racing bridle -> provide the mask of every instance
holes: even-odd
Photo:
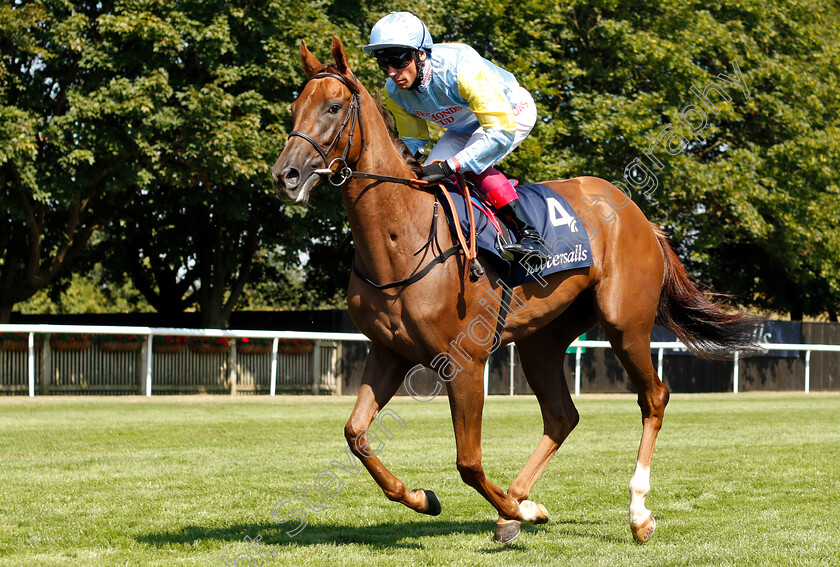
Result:
[[[337,79],[349,89],[352,95],[350,104],[341,125],[329,146],[325,149],[317,140],[307,133],[299,130],[293,130],[288,137],[299,137],[310,143],[322,157],[325,167],[314,171],[318,175],[325,176],[332,185],[338,187],[342,186],[351,178],[362,178],[426,188],[437,184],[414,178],[403,178],[356,171],[352,170],[347,161],[355,132],[358,123],[361,139],[361,151],[367,150],[359,89],[355,84],[355,76],[352,83],[347,77],[336,73],[323,72],[311,75],[307,81],[326,78]],[[458,222],[453,223],[459,243],[444,251],[421,269],[407,278],[385,284],[377,284],[361,273],[354,264],[353,269],[357,276],[370,285],[379,289],[385,289],[408,285],[420,280],[436,265],[442,262],[460,250],[464,251],[470,265],[470,277],[474,281],[484,273],[484,268],[477,262],[475,246],[475,223],[472,217],[472,208],[467,206],[470,216],[470,240],[466,241]],[[335,149],[345,130],[350,127],[347,144],[342,153],[342,157],[329,160],[329,154]],[[443,190],[443,194],[454,215],[455,209],[448,192]],[[461,177],[462,188],[469,204],[469,193]],[[435,207],[435,227],[437,216],[437,201]],[[431,243],[431,239],[415,255]],[[437,232],[433,228],[432,235]],[[332,169],[337,164],[337,170]]]
[[[353,76],[353,83],[345,76],[336,73],[322,72],[311,76],[307,81],[326,78],[333,78],[338,80],[346,86],[352,94],[350,104],[343,121],[330,145],[326,149],[308,133],[298,130],[294,130],[289,134],[289,138],[299,137],[310,143],[320,155],[324,163],[324,168],[316,169],[315,173],[326,177],[332,185],[338,187],[342,186],[351,178],[363,178],[389,182],[400,183],[414,187],[427,187],[431,184],[419,179],[388,176],[355,171],[348,165],[347,160],[353,141],[356,127],[358,123],[361,139],[361,151],[367,150],[360,96],[358,87],[354,83],[358,81]],[[335,148],[349,125],[348,142],[344,149],[340,158],[335,158],[330,161],[328,156]]]
[[[358,87],[352,83],[345,76],[335,73],[324,72],[313,75],[307,81],[325,78],[334,78],[344,84],[352,93],[350,104],[343,121],[331,143],[325,150],[321,144],[306,132],[295,130],[290,133],[289,137],[299,137],[309,142],[322,157],[324,164],[324,168],[314,170],[317,174],[326,176],[330,183],[335,186],[341,186],[351,177],[353,172],[346,162],[352,144],[357,123],[360,131],[362,151],[366,149],[364,126],[361,113],[361,103]],[[328,156],[335,148],[349,125],[348,142],[340,158],[334,158],[331,162]],[[339,179],[336,183],[332,178],[337,175]],[[333,165],[338,164],[337,169],[333,172]]]

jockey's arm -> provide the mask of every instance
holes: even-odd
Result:
[[[387,89],[383,89],[383,105],[394,117],[397,130],[399,136],[407,146],[412,154],[416,155],[418,150],[426,145],[429,141],[429,130],[426,121],[419,117],[410,113],[392,99],[387,93]]]
[[[459,94],[468,102],[470,110],[474,113],[484,131],[483,137],[448,160],[451,167],[457,171],[469,171],[480,173],[492,165],[506,154],[512,146],[516,129],[514,113],[510,103],[504,95],[490,79],[483,68],[473,69],[458,74]]]

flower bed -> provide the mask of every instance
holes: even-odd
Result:
[[[88,333],[52,333],[50,340],[50,347],[55,351],[81,351],[86,350],[92,345],[92,335]]]
[[[28,339],[29,333],[16,333],[4,333],[0,334],[0,350],[15,351],[28,351]],[[43,344],[43,340],[36,333],[34,344],[34,348],[37,350],[41,348]]]
[[[153,352],[158,353],[177,353],[184,352],[187,347],[187,337],[183,336],[174,336],[166,335],[164,336],[154,336],[153,341]]]
[[[230,347],[230,343],[231,339],[226,337],[191,337],[188,343],[191,351],[196,353],[205,354],[218,354],[226,352]]]
[[[314,341],[306,339],[280,339],[278,351],[283,354],[306,354],[312,351],[314,347]]]
[[[121,334],[116,335],[103,335],[100,339],[98,344],[101,351],[106,352],[134,352],[140,349],[145,338],[143,335]]]
[[[244,337],[237,340],[236,346],[239,353],[244,354],[265,354],[271,352],[272,348],[273,339],[269,338],[254,338]]]

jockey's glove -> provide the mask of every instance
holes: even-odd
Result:
[[[430,182],[435,182],[455,174],[446,161],[440,161],[428,165],[422,166],[419,179]]]

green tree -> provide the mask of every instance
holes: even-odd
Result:
[[[97,32],[92,23],[98,10],[95,2],[62,3],[20,2],[0,4],[0,185],[0,321],[7,321],[14,304],[30,297],[56,277],[84,247],[95,230],[114,216],[131,194],[148,180],[138,165],[143,154],[142,139],[127,132],[126,124],[136,123],[147,107],[160,97],[161,74],[102,84],[101,75],[105,72],[97,48]]]
[[[284,207],[273,195],[268,170],[277,157],[288,128],[289,107],[302,80],[297,47],[301,39],[337,31],[316,3],[268,0],[235,7],[226,2],[158,3],[151,10],[128,4],[116,10],[113,45],[130,44],[151,55],[142,61],[144,75],[161,68],[166,72],[170,95],[144,125],[153,132],[150,141],[157,155],[152,185],[138,197],[143,202],[133,206],[110,227],[109,266],[125,271],[159,312],[178,312],[195,304],[202,315],[202,325],[210,327],[225,326],[232,310],[240,302],[247,283],[278,275],[275,267],[266,265],[270,261],[288,267],[299,264],[299,252],[331,240],[343,224],[338,192],[323,191],[313,203],[318,214],[306,215],[296,209]],[[162,40],[149,36],[148,27],[165,30],[169,51],[154,49]]]
[[[287,262],[298,263],[297,253],[318,237],[312,230],[319,223],[293,210],[287,210],[272,194],[268,171],[285,137],[288,107],[301,80],[296,45],[309,31],[327,32],[331,28],[317,5],[287,0],[263,0],[239,6],[224,2],[54,2],[21,0],[0,10],[3,50],[3,124],[0,128],[0,178],[5,209],[0,240],[5,255],[0,276],[0,320],[17,303],[51,282],[83,248],[95,230],[107,228],[108,240],[97,247],[99,259],[116,285],[128,276],[158,310],[172,314],[197,305],[205,326],[224,327],[248,280],[259,257],[260,239],[280,242]],[[338,208],[337,195],[325,195],[326,216]]]
[[[298,2],[264,1],[238,6],[225,2],[122,3],[102,18],[103,32],[116,51],[128,46],[137,54],[130,71],[141,76],[162,72],[165,76],[167,96],[154,107],[142,126],[149,132],[148,143],[156,158],[149,168],[153,180],[138,196],[137,202],[110,226],[107,253],[109,269],[117,272],[123,269],[158,312],[177,313],[196,304],[205,327],[224,327],[252,273],[255,256],[264,233],[277,237],[296,227],[282,212],[282,205],[271,196],[267,172],[285,133],[283,121],[297,81],[288,60],[296,56],[287,46],[288,34],[294,34],[318,19],[320,13]]]
[[[53,283],[42,289],[26,301],[18,304],[17,309],[24,314],[62,314],[85,313],[144,313],[154,311],[137,290],[127,281],[118,286],[104,280],[104,269],[101,264],[87,265],[84,251],[73,267],[84,265],[85,271],[77,269],[65,276],[59,275]]]
[[[793,319],[826,314],[835,321],[840,295],[840,138],[840,45],[835,38],[840,9],[835,2],[802,0],[685,2],[673,0],[605,0],[546,3],[537,1],[459,0],[419,7],[437,41],[463,41],[512,71],[535,96],[542,118],[530,137],[502,166],[526,181],[592,174],[622,183],[650,218],[668,228],[697,278],[717,289],[736,294],[740,301],[757,308],[790,313]],[[372,21],[391,9],[414,9],[407,1],[385,8],[380,1],[369,3],[383,8]],[[725,96],[709,91],[706,104],[696,94],[714,83]],[[719,78],[722,74],[736,80],[741,72],[745,87]],[[703,114],[687,109],[692,104]]]
[[[512,71],[535,96],[541,119],[530,138],[501,166],[524,182],[593,174],[622,184],[648,216],[671,231],[683,257],[699,280],[756,308],[790,312],[793,318],[827,313],[834,320],[840,295],[840,173],[840,49],[833,29],[840,13],[837,3],[799,0],[684,2],[673,0],[573,0],[548,4],[534,0],[459,0],[423,3],[376,0],[321,1],[263,0],[236,7],[224,2],[17,2],[0,6],[0,101],[0,251],[0,315],[57,276],[98,227],[108,224],[109,253],[101,262],[115,277],[129,273],[157,309],[177,311],[197,304],[209,325],[220,326],[239,298],[249,304],[277,304],[276,296],[309,305],[333,302],[346,284],[350,255],[334,251],[345,230],[338,192],[324,186],[315,192],[312,211],[281,206],[269,196],[267,170],[278,155],[290,127],[288,107],[303,79],[296,50],[302,38],[325,59],[330,34],[342,37],[356,73],[373,93],[385,82],[381,73],[361,51],[373,23],[390,10],[411,10],[426,21],[437,41],[463,41]],[[301,250],[310,258],[299,273],[282,274],[282,267],[298,265]],[[703,101],[697,94],[713,83],[720,87]],[[268,301],[255,300],[256,289],[276,295]],[[250,293],[244,281],[256,282]]]

